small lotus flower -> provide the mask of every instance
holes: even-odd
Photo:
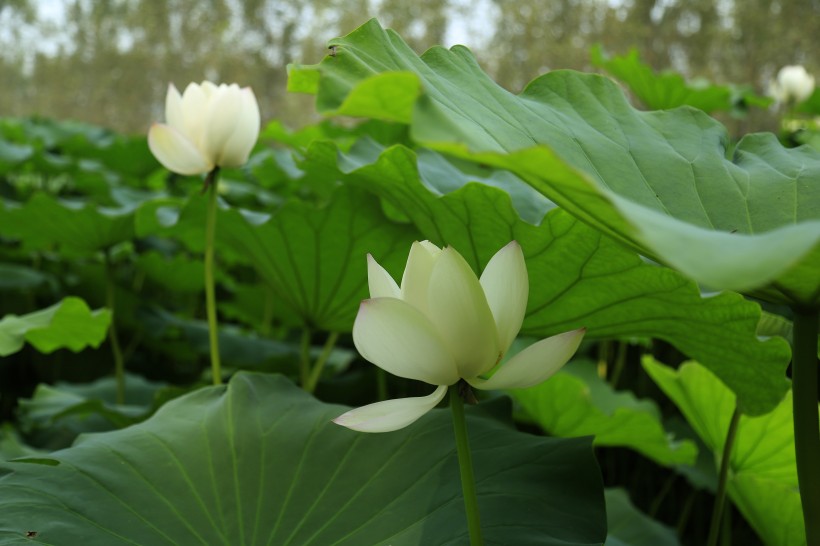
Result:
[[[815,86],[815,81],[813,76],[807,73],[806,69],[803,66],[795,65],[785,66],[778,72],[776,80],[771,86],[770,93],[778,102],[785,103],[791,102],[798,103],[804,101],[813,94]]]
[[[479,280],[462,256],[451,247],[441,249],[427,241],[412,245],[400,287],[372,257],[368,254],[368,279],[371,298],[362,302],[353,327],[353,343],[366,360],[397,376],[422,381],[438,387],[430,396],[383,401],[352,410],[336,418],[333,422],[355,430],[367,432],[387,432],[406,427],[437,405],[450,386],[462,380],[479,389],[525,388],[542,382],[563,366],[576,351],[585,332],[584,328],[560,334],[540,341],[523,350],[501,366],[497,366],[518,334],[525,314],[528,295],[528,277],[523,252],[517,242],[511,242],[493,256]]]
[[[218,86],[205,80],[201,85],[191,82],[181,96],[172,83],[168,88],[165,111],[167,124],[154,123],[148,132],[148,144],[153,154],[165,167],[174,172],[185,175],[208,173],[216,167],[238,167],[245,163],[258,137],[260,126],[260,114],[256,99],[250,87],[241,88],[236,84]]]

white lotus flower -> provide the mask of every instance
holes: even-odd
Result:
[[[528,295],[528,277],[522,249],[515,240],[497,252],[489,262],[479,280],[462,256],[451,247],[440,249],[427,241],[412,244],[400,288],[372,256],[368,255],[368,278],[371,298],[362,302],[353,327],[353,338],[356,348],[366,360],[397,376],[419,380],[438,387],[430,396],[383,401],[349,411],[335,419],[336,423],[355,430],[367,432],[386,432],[406,427],[437,405],[450,386],[463,379],[473,387],[481,389],[525,388],[542,382],[563,366],[576,351],[585,332],[584,328],[564,333],[539,341],[519,353],[492,373],[518,334],[525,314]]]
[[[181,95],[171,83],[166,96],[166,124],[154,123],[148,132],[148,144],[155,157],[168,169],[179,174],[188,175],[207,173],[217,167],[237,167],[244,164],[257,140],[260,128],[260,114],[256,99],[250,87],[241,88],[236,84],[218,86],[205,80],[201,85],[191,82]]]
[[[777,101],[782,103],[793,102],[798,103],[804,101],[813,94],[815,86],[815,81],[813,76],[809,74],[803,66],[797,65],[783,66],[778,73],[776,80],[771,86],[770,93]]]

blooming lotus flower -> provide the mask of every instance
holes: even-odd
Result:
[[[365,432],[385,432],[400,429],[415,421],[438,404],[450,386],[462,380],[479,389],[525,388],[542,382],[563,366],[576,351],[585,332],[583,328],[554,336],[533,344],[496,369],[521,328],[528,299],[528,277],[522,249],[515,240],[497,252],[491,259],[479,280],[462,256],[451,247],[441,249],[427,241],[412,245],[400,287],[372,257],[368,254],[368,279],[371,298],[362,302],[353,327],[353,343],[366,360],[397,376],[422,381],[438,387],[429,396],[383,401],[349,411],[334,420],[339,425]]]
[[[205,80],[201,85],[191,82],[181,96],[172,83],[166,95],[166,124],[154,123],[148,132],[148,144],[155,157],[169,170],[185,175],[200,174],[210,172],[216,167],[238,167],[245,163],[258,137],[260,126],[260,114],[256,99],[250,87],[241,88],[236,84],[218,86]]]
[[[781,68],[774,83],[771,88],[770,93],[778,102],[801,102],[807,99],[814,93],[815,81],[813,76],[807,73],[806,69],[802,66],[796,65],[782,67]]]

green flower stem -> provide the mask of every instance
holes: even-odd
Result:
[[[206,223],[205,270],[206,307],[209,333],[210,355],[213,384],[218,385],[222,384],[220,358],[218,340],[218,329],[216,307],[214,272],[214,243],[216,227],[217,205],[217,179],[219,168],[215,167],[206,177],[204,190],[209,192]]]
[[[338,338],[338,332],[331,332],[323,348],[322,352],[317,360],[314,364],[309,376],[305,389],[308,393],[313,393],[315,389],[325,365],[335,345]]]
[[[307,389],[310,375],[310,358],[311,336],[310,328],[303,327],[300,346],[300,365],[299,369],[300,373],[300,384],[303,389]]]
[[[820,309],[794,309],[793,350],[792,369],[793,409],[796,459],[799,488],[801,496],[807,542],[809,546],[820,546],[820,419],[818,415],[818,368],[817,351],[818,329]]]
[[[111,347],[115,366],[116,398],[117,404],[125,404],[125,376],[124,359],[119,340],[118,332],[116,326],[115,301],[115,288],[113,268],[109,251],[104,252],[106,284],[106,305],[111,313],[111,321],[108,333],[109,340]]]
[[[466,425],[463,399],[459,391],[461,382],[450,387],[449,394],[454,427],[461,481],[469,532],[471,546],[483,546],[483,540],[480,523],[480,518],[470,449]]]
[[[736,435],[741,413],[736,406],[732,415],[729,425],[723,450],[716,496],[713,509],[707,546],[716,546],[720,533],[723,510],[725,502],[728,472],[730,465],[731,453]]]

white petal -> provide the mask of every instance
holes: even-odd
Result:
[[[223,147],[221,156],[219,160],[219,164],[226,167],[238,167],[246,163],[250,153],[257,141],[260,129],[260,112],[255,96],[250,88],[242,88],[240,94],[242,107],[233,132]]]
[[[182,98],[176,87],[170,83],[166,96],[165,112],[166,120],[166,124],[183,134],[186,134],[186,130],[182,106]]]
[[[427,312],[428,291],[430,278],[434,262],[441,253],[440,249],[428,241],[413,242],[408,258],[401,282],[401,294],[403,299],[423,312]]]
[[[401,298],[401,293],[400,289],[396,283],[386,270],[369,254],[367,256],[369,290],[371,298],[388,297],[399,299]]]
[[[199,149],[204,153],[204,149],[202,145],[204,139],[205,121],[208,109],[208,99],[206,94],[200,86],[194,83],[190,83],[183,92],[182,97],[182,111],[185,127],[184,135]],[[209,162],[213,163],[213,158],[209,158]]]
[[[221,165],[221,160],[228,141],[236,130],[242,109],[242,100],[239,88],[234,84],[230,86],[220,86],[209,99],[205,122],[204,149],[205,154],[212,158],[215,163]]]
[[[397,376],[423,381],[435,385],[449,385],[455,383],[459,378],[454,361],[429,319],[418,310],[402,300],[390,298],[376,298],[362,301],[361,305],[353,326],[353,340],[357,349],[366,360]]]
[[[154,156],[168,169],[179,174],[190,175],[206,173],[213,169],[213,165],[206,159],[196,147],[179,132],[167,125],[155,123],[149,130],[148,137],[148,144]]]
[[[364,432],[389,432],[403,428],[414,422],[437,405],[443,398],[448,389],[447,386],[439,386],[431,395],[424,397],[416,397],[383,401],[352,410],[336,418],[333,422],[351,429]]]
[[[520,331],[526,310],[528,295],[528,277],[526,265],[521,247],[516,241],[512,241],[496,253],[487,265],[480,279],[488,304],[493,315],[498,333],[500,349],[505,353]]]
[[[501,355],[495,323],[482,288],[475,274],[460,254],[454,248],[449,247],[443,250],[435,262],[431,274],[428,295],[428,314],[438,333],[450,349],[462,378],[474,377],[491,369],[500,359]]]
[[[477,388],[486,390],[495,389],[527,388],[538,384],[549,378],[565,364],[575,353],[586,331],[585,327],[544,339],[530,346],[502,365],[500,369],[488,380],[478,378],[468,379],[469,384]]]

